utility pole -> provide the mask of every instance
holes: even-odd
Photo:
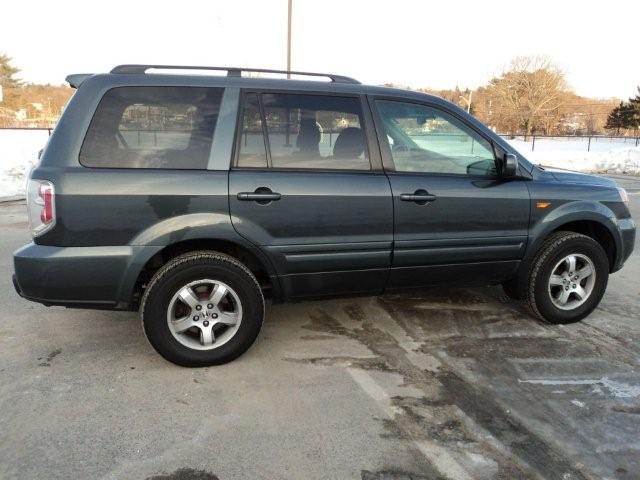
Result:
[[[469,97],[467,98],[461,95],[460,97],[467,105],[467,110],[466,108],[467,113],[470,113],[470,109],[472,101],[472,95],[473,91],[471,89],[469,92]]]
[[[287,32],[287,72],[291,72],[291,36],[292,14],[292,0],[288,0],[288,9]],[[287,73],[287,78],[291,77],[290,73]]]

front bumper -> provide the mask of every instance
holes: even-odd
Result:
[[[612,273],[621,269],[625,262],[634,250],[636,234],[636,226],[632,218],[626,218],[618,220],[618,227],[621,238],[621,243],[614,268],[612,269]]]
[[[14,252],[14,285],[18,293],[26,299],[49,305],[61,305],[70,307],[120,309],[126,309],[130,307],[132,292],[139,273],[146,262],[160,247],[109,246],[103,247],[61,247],[45,246],[31,243]]]

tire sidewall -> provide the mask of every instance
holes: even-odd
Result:
[[[203,366],[225,363],[234,359],[247,350],[255,340],[260,330],[264,314],[264,305],[261,294],[254,278],[234,264],[200,256],[178,263],[167,271],[162,272],[158,279],[150,284],[148,293],[145,297],[141,310],[144,331],[150,343],[163,357],[172,362],[184,366]],[[179,342],[170,331],[167,320],[167,313],[170,301],[177,291],[189,283],[200,279],[209,279],[225,283],[236,291],[242,306],[242,317],[240,326],[234,336],[221,346],[210,350],[199,350],[191,349]]]
[[[609,263],[606,254],[600,245],[589,237],[581,235],[566,241],[546,255],[533,280],[535,284],[534,293],[536,308],[545,319],[553,323],[570,323],[578,321],[590,314],[598,305],[606,289],[608,278]],[[551,300],[548,289],[548,283],[553,269],[561,260],[571,254],[581,254],[587,256],[594,263],[596,278],[592,293],[583,304],[573,310],[563,310],[556,307]]]

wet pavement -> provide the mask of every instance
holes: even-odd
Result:
[[[432,289],[418,293],[269,306],[265,326],[255,346],[241,358],[220,368],[184,369],[163,361],[146,343],[136,314],[48,308],[21,300],[11,288],[11,251],[28,240],[23,204],[0,204],[0,426],[0,478],[219,479],[351,479],[376,480],[459,479],[640,479],[640,254],[638,247],[624,269],[612,276],[601,306],[583,322],[564,326],[548,325],[532,318],[498,288]],[[634,217],[640,219],[640,180],[624,179],[619,182],[629,189]]]

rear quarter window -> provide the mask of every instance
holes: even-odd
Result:
[[[223,88],[181,87],[118,87],[107,91],[102,98],[91,121],[81,148],[79,161],[83,166],[102,168],[205,169],[207,165],[223,92]]]

